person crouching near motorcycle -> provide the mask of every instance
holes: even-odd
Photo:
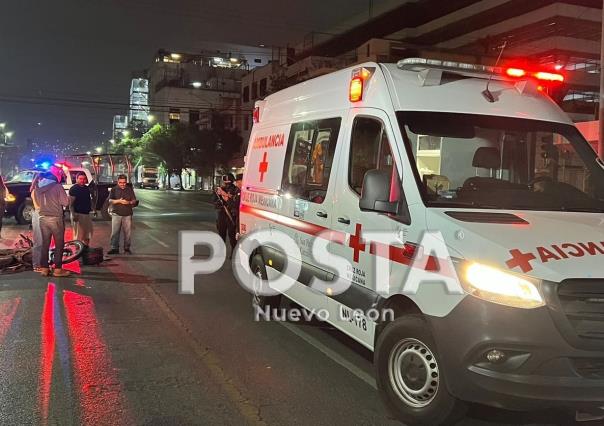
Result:
[[[217,229],[218,233],[225,243],[228,236],[231,247],[233,250],[236,245],[236,218],[238,214],[239,204],[239,196],[240,190],[234,184],[235,179],[231,173],[222,176],[222,186],[217,188],[214,193],[213,199],[217,213]]]
[[[51,173],[44,173],[41,178],[38,184],[38,188],[34,189],[34,198],[39,205],[40,227],[42,239],[40,266],[39,272],[44,276],[50,276],[49,261],[48,255],[52,239],[54,238],[55,248],[54,269],[52,275],[56,277],[65,277],[71,274],[62,268],[62,256],[64,245],[64,239],[65,229],[63,213],[65,208],[69,206],[70,200],[63,187],[58,181],[57,177]]]

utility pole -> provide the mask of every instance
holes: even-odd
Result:
[[[604,160],[604,70],[603,66],[604,62],[604,0],[603,0],[602,5],[602,21],[601,26],[602,30],[601,35],[601,46],[600,69],[600,93],[599,112],[598,116],[599,126],[599,133],[598,154],[600,158]]]

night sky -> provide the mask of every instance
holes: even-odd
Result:
[[[275,45],[296,44],[310,31],[331,31],[343,28],[341,23],[355,16],[368,16],[370,0],[239,1],[166,0],[21,0],[3,2],[0,12],[0,121],[16,132],[14,141],[21,146],[29,138],[80,144],[85,149],[110,138],[113,114],[127,112],[119,106],[101,109],[97,105],[61,107],[56,99],[77,99],[112,102],[127,104],[131,72],[148,68],[158,48],[186,51],[197,51],[209,41],[268,46]],[[376,0],[373,6],[389,2]]]

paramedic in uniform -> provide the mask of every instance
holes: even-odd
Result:
[[[222,186],[216,189],[213,198],[217,212],[217,230],[221,238],[226,242],[227,234],[233,250],[236,244],[236,227],[239,211],[239,199],[240,191],[238,187],[234,185],[235,178],[231,173],[222,176]]]

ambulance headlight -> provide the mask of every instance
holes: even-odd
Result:
[[[491,302],[503,305],[520,308],[528,309],[540,307],[546,305],[540,291],[540,282],[531,278],[523,277],[513,274],[505,272],[499,269],[474,262],[470,262],[462,264],[460,278],[461,283],[465,291],[472,296]]]

